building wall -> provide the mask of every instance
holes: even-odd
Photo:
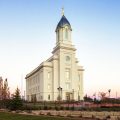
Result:
[[[48,67],[44,67],[43,69],[43,73],[44,81],[43,80],[44,84],[44,88],[43,91],[44,96],[43,94],[44,98],[43,96],[44,100],[48,100],[49,101],[53,99],[52,94],[53,94],[52,87],[53,89],[52,80],[52,76],[53,78],[52,73],[52,68]]]
[[[74,100],[83,99],[83,74],[82,67],[78,65],[76,60],[75,51],[71,49],[72,50],[66,49],[58,49],[54,54],[51,61],[46,61],[45,64],[47,64],[28,78],[26,80],[26,88],[27,100],[31,101],[33,99],[32,96],[36,95],[36,100],[39,101],[44,100],[49,101],[54,100],[58,100],[58,98],[59,92],[58,87],[61,87],[62,89],[62,95],[61,93],[62,100],[66,100],[66,93],[71,93]],[[67,72],[69,72],[69,75],[67,75]],[[70,58],[67,58],[68,57]],[[70,78],[67,78],[68,77]]]
[[[59,81],[58,83],[59,79],[59,67],[58,60],[59,62],[58,57],[59,56],[55,55],[54,54],[52,63],[53,65],[53,72],[52,73],[53,77],[52,81],[53,85],[52,89],[53,95],[53,100],[57,100],[58,94],[58,90],[57,89],[59,86]]]
[[[71,92],[69,93],[73,94],[73,99],[76,100],[78,99],[78,74],[76,62],[75,55],[74,51],[66,50],[64,51],[63,49],[60,54],[60,60],[61,58],[60,63],[60,84],[62,88],[63,86],[63,96],[62,96],[65,101],[66,99],[66,92]],[[70,72],[69,75],[69,80],[66,79],[67,75],[66,71],[68,70]],[[70,61],[66,61],[66,57],[68,56],[70,57]]]
[[[69,24],[65,25],[67,26],[59,27],[60,28],[56,30],[56,45],[54,49],[53,50],[53,56],[44,62],[29,74],[26,77],[26,88],[27,100],[31,100],[30,101],[36,96],[37,101],[45,100],[47,101],[58,100],[59,97],[63,99],[61,100],[72,99],[77,100],[81,99],[82,101],[83,97],[83,70],[82,66],[78,66],[78,62],[77,61],[75,52],[76,50],[74,46],[72,44],[71,38],[72,30]]]
[[[42,69],[38,71],[34,74],[28,78],[26,80],[26,91],[27,99],[28,101],[32,101],[32,96],[35,95],[36,96],[36,100],[38,101],[43,99],[43,69]]]

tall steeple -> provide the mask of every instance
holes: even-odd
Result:
[[[56,44],[61,43],[71,44],[71,33],[72,29],[70,24],[66,17],[65,18],[64,12],[64,8],[62,8],[62,17],[57,26],[55,31],[56,33]]]

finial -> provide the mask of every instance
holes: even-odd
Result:
[[[62,17],[64,14],[64,6],[62,9]]]

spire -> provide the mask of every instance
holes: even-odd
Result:
[[[60,28],[64,28],[62,27],[67,26],[71,29],[69,30],[73,30],[71,28],[71,26],[69,22],[65,16],[64,13],[64,8],[62,8],[62,10],[61,15],[62,15],[61,19],[58,24],[55,31],[56,31]]]
[[[62,16],[64,16],[64,6],[62,9]]]

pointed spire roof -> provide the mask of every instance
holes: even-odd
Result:
[[[71,26],[69,22],[65,16],[64,13],[64,9],[62,7],[62,17],[58,24],[56,28],[56,32],[59,28],[62,28],[66,26],[68,26],[72,31]]]

